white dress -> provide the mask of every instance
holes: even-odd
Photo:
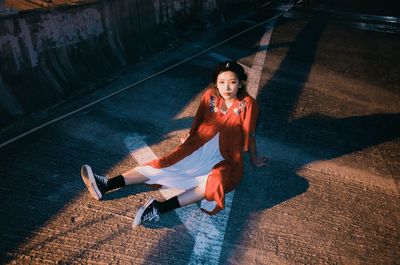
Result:
[[[149,184],[159,184],[171,188],[175,188],[183,190],[187,190],[199,186],[206,185],[208,176],[214,166],[223,160],[224,160],[220,152],[219,145],[219,132],[214,137],[190,155],[176,163],[168,167],[159,169],[147,165],[136,167],[135,170],[149,179],[146,183]]]

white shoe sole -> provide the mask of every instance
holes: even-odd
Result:
[[[83,165],[81,168],[81,176],[88,190],[94,199],[99,200],[102,198],[102,194],[98,188],[94,177],[93,172],[90,166],[88,165]]]
[[[150,198],[145,204],[139,208],[132,223],[132,228],[134,228],[138,227],[141,223],[141,218],[145,210],[155,199],[156,198]]]

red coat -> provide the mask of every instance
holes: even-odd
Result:
[[[249,147],[250,136],[254,133],[259,109],[255,100],[251,96],[246,96],[242,99],[236,99],[225,115],[220,110],[223,103],[223,98],[212,95],[212,90],[208,89],[203,95],[191,128],[189,138],[182,144],[170,153],[163,157],[152,161],[148,164],[156,168],[162,168],[170,166],[176,163],[192,153],[215,136],[219,131],[219,148],[224,160],[214,166],[207,180],[205,194],[205,198],[210,201],[215,200],[217,204],[216,208],[208,214],[215,214],[224,208],[224,200],[225,194],[233,190],[239,184],[243,174],[243,151],[248,151]]]

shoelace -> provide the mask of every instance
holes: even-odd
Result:
[[[154,207],[151,208],[153,209],[142,217],[144,219],[141,221],[151,221],[156,222],[160,219],[157,209]]]
[[[107,185],[108,180],[107,177],[98,175],[96,174],[94,174],[95,178],[101,182],[105,185]]]

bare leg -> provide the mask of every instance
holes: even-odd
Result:
[[[149,179],[135,170],[135,168],[132,168],[126,172],[122,174],[120,174],[124,177],[125,185],[127,185],[143,183],[149,180]]]
[[[189,190],[186,191],[179,195],[178,194],[178,199],[180,206],[183,206],[191,204],[199,201],[203,199],[204,199],[205,189],[205,185],[203,186],[198,186]]]

